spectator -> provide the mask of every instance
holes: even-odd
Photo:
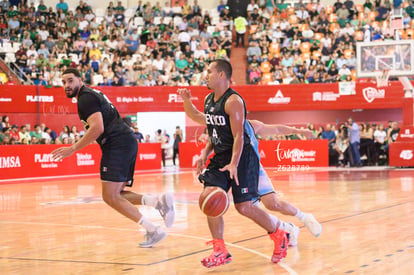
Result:
[[[248,63],[251,63],[254,55],[259,62],[260,62],[261,50],[261,49],[256,41],[252,41],[247,49],[246,56],[247,54],[247,59]]]
[[[245,44],[244,41],[245,39],[246,27],[248,23],[246,19],[243,16],[239,15],[235,20],[234,18],[234,22],[236,34],[236,46],[237,48],[240,44],[244,49]],[[251,1],[254,3],[254,0]]]
[[[304,22],[309,18],[309,14],[307,10],[306,10],[304,5],[301,5],[299,9],[295,13],[299,20],[299,21],[303,23]]]
[[[349,134],[349,139],[351,151],[352,159],[352,165],[358,167],[362,165],[360,155],[359,149],[360,141],[360,132],[358,124],[356,124],[352,118],[348,118],[347,123],[348,130]]]
[[[125,45],[127,48],[127,50],[128,54],[132,55],[136,53],[138,49],[139,43],[137,39],[135,39],[133,35],[130,35],[128,39],[126,40],[125,41]]]
[[[138,126],[134,125],[133,127],[134,133],[134,135],[139,143],[145,142],[144,141],[144,137],[143,135],[139,130]]]
[[[67,14],[68,8],[68,4],[63,1],[65,0],[59,0],[59,2],[56,6],[56,10],[61,10],[66,14]]]
[[[385,130],[384,131],[384,126],[383,124],[379,124],[378,128],[374,131],[374,137],[375,155],[375,164],[378,165],[379,157],[382,152],[386,153],[385,152],[385,146],[387,142],[387,134]]]
[[[31,131],[30,134],[31,137],[36,137],[39,142],[42,137],[42,133],[41,126],[38,124],[37,123],[34,127],[34,131]]]
[[[18,30],[20,27],[20,22],[15,14],[14,16],[13,16],[9,19],[7,23],[8,25],[9,30]]]
[[[11,128],[12,126],[9,121],[9,116],[6,115],[2,117],[1,122],[2,128]],[[17,128],[17,125],[16,126]]]
[[[162,134],[162,130],[160,129],[158,129],[155,134],[155,142],[160,143],[161,143],[161,148],[162,164],[164,168],[166,165],[166,156],[168,147],[168,143],[167,138],[166,136]]]
[[[228,6],[225,4],[224,5],[224,0],[220,0],[218,7],[217,5],[217,10],[219,13]]]
[[[27,125],[23,125],[20,127],[19,136],[19,140],[21,144],[29,144],[31,137],[29,131],[26,126]]]
[[[342,80],[347,79],[345,78],[348,78],[346,77],[351,75],[351,71],[348,68],[346,64],[343,64],[341,69],[338,72],[339,78]]]
[[[20,141],[20,137],[18,129],[19,129],[18,125],[15,124],[11,126],[11,131],[9,132],[10,138],[14,138],[15,140],[19,142]]]
[[[183,134],[181,128],[180,130],[180,126],[176,126],[176,130],[174,134],[173,154],[172,161],[173,159],[173,165],[176,165],[176,158],[179,153],[179,143],[183,141]]]
[[[250,15],[248,14],[253,13],[254,9],[258,9],[257,10],[259,9],[259,5],[257,4],[255,0],[251,0],[247,7],[246,12],[247,10],[247,15]]]

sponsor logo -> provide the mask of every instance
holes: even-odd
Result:
[[[385,89],[378,89],[371,87],[367,87],[362,90],[364,98],[368,103],[372,103],[376,98],[384,98],[385,96]]]
[[[291,98],[289,97],[284,97],[283,92],[282,94],[281,90],[278,90],[274,97],[270,97],[268,100],[268,103],[271,104],[289,104],[291,100]]]
[[[0,102],[12,102],[12,98],[0,98]]]
[[[400,158],[405,160],[409,160],[413,159],[413,150],[402,150],[400,154]]]
[[[308,151],[301,149],[296,148],[292,149],[286,149],[280,148],[280,143],[278,143],[276,151],[276,153],[278,161],[281,161],[285,159],[289,159],[293,162],[307,162],[312,161],[313,163],[316,159],[316,151],[312,150]]]
[[[184,101],[178,94],[174,93],[170,93],[168,99],[168,103],[173,103],[171,102],[180,103],[184,102]],[[198,97],[191,97],[192,102],[193,101],[197,101],[199,100]]]
[[[80,166],[93,166],[95,163],[94,159],[93,159],[91,154],[86,154],[88,153],[82,154],[83,153],[78,153],[76,154],[77,160],[77,165]]]
[[[405,129],[404,133],[401,133],[400,136],[402,138],[407,138],[414,139],[414,133],[410,133],[410,129]]]
[[[26,102],[54,102],[54,96],[37,96],[27,95],[26,98]]]
[[[19,156],[8,156],[6,157],[0,157],[0,168],[14,168],[21,167],[21,162]]]
[[[39,163],[41,164],[41,168],[57,168],[58,166],[56,162],[60,162],[63,160],[58,161],[53,159],[53,155],[51,154],[34,154],[34,161],[35,163]]]
[[[337,97],[338,99],[340,96],[340,94],[337,94],[331,91],[327,92],[314,92],[313,95],[313,101],[337,101]]]
[[[216,115],[206,114],[206,124],[221,126],[225,126],[226,125],[226,121],[224,116],[220,115]]]
[[[145,102],[154,102],[154,98],[152,97],[144,97],[138,96],[140,97],[118,97],[116,98],[116,102],[121,103],[128,103]]]
[[[156,154],[154,153],[152,154],[139,154],[139,159],[142,160],[151,160],[156,159]]]

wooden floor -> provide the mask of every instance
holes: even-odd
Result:
[[[225,239],[234,259],[230,264],[213,269],[206,269],[199,263],[212,249],[205,244],[210,238],[205,218],[198,208],[198,195],[202,186],[195,181],[193,171],[173,169],[136,174],[133,191],[151,193],[174,192],[176,201],[176,223],[169,231],[168,238],[154,248],[146,249],[137,247],[145,233],[134,224],[104,204],[100,197],[101,188],[98,177],[0,183],[0,274],[204,274],[213,272],[223,274],[414,274],[414,170],[376,168],[330,169],[312,169],[308,171],[276,171],[268,168],[268,173],[282,198],[289,201],[307,212],[312,212],[323,225],[323,232],[319,238],[314,238],[297,219],[275,214],[285,220],[293,222],[301,227],[298,247],[289,249],[287,257],[279,264],[271,264],[272,242],[264,231],[252,222],[240,216],[232,205],[225,217]],[[140,209],[154,221],[161,224],[162,220],[157,212],[149,207]]]

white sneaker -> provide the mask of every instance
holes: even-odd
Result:
[[[157,210],[159,210],[161,216],[163,217],[166,227],[170,227],[173,225],[175,218],[174,200],[172,195],[167,193],[164,194],[160,196],[159,202],[156,207]]]
[[[315,218],[312,214],[305,214],[305,219],[304,223],[305,225],[312,234],[316,237],[317,237],[321,234],[322,230],[322,226],[321,225]]]
[[[160,226],[158,226],[154,232],[147,232],[145,236],[145,241],[139,243],[139,246],[143,248],[149,248],[165,239],[167,237],[167,233],[166,232],[162,230]]]
[[[299,228],[298,227],[291,223],[288,224],[291,225],[289,228],[286,228],[286,231],[289,235],[288,240],[289,238],[289,242],[288,245],[291,246],[297,246],[298,242],[298,236],[300,232]]]

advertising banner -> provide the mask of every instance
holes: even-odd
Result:
[[[265,167],[276,167],[277,170],[288,171],[305,170],[310,167],[327,167],[329,163],[328,154],[328,140],[282,140],[278,141],[259,141],[259,151],[262,165]],[[187,143],[180,143],[180,156],[180,167],[189,168],[196,168],[196,161],[204,147],[205,146],[192,142]]]
[[[402,126],[398,135],[396,142],[414,142],[414,126]]]
[[[293,171],[298,170],[305,170],[310,167],[326,167],[329,165],[328,150],[328,140],[281,140],[279,141],[260,141],[259,145],[259,149],[262,165],[266,167],[275,167],[279,170]]]
[[[53,161],[51,152],[62,145],[19,145],[1,146],[0,157],[0,180],[27,178],[62,176],[99,173],[101,155],[101,151],[98,144],[92,144],[77,152],[71,156],[60,161]],[[139,144],[139,150],[135,170],[158,169],[161,167],[161,149],[159,143],[149,143],[147,144]]]
[[[259,111],[311,110],[356,109],[403,108],[404,92],[400,82],[394,80],[389,86],[377,88],[375,83],[351,83],[347,85],[335,83],[321,84],[303,84],[259,86],[247,85],[231,87],[242,95],[250,112]],[[40,86],[5,86],[0,86],[0,109],[4,113],[32,113],[53,114],[77,114],[76,99],[67,99],[62,87],[48,88]],[[156,87],[98,87],[118,109],[120,113],[128,113],[162,111],[183,111],[182,100],[177,93],[177,87],[160,86]],[[192,100],[196,107],[202,110],[205,96],[210,92],[206,87],[200,86],[191,87]]]
[[[398,142],[399,141],[392,143],[389,145],[389,164],[390,166],[401,167],[414,167],[414,141]]]
[[[200,157],[202,151],[205,147],[205,143],[195,142],[180,142],[179,145],[179,152],[180,152],[179,156],[180,168],[195,168],[197,159]]]

